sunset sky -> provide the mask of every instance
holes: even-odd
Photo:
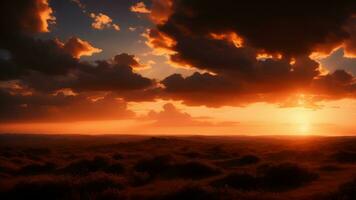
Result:
[[[196,0],[35,0],[10,1],[3,0],[0,4],[1,25],[0,40],[0,133],[69,133],[92,134],[154,134],[261,135],[293,134],[302,135],[356,135],[356,0],[342,0],[325,3],[296,1],[251,1],[222,0],[218,1]]]

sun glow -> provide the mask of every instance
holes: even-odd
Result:
[[[295,113],[294,115],[296,127],[296,133],[301,134],[311,134],[311,119],[310,114],[308,109],[304,108],[298,108]]]

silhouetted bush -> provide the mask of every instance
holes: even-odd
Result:
[[[319,170],[322,171],[330,172],[339,171],[343,169],[341,167],[337,165],[327,164],[328,165],[323,165],[319,167]]]
[[[356,177],[355,179],[340,186],[338,190],[327,197],[323,199],[327,200],[355,200],[356,198]]]
[[[281,191],[295,188],[300,187],[318,178],[317,174],[308,170],[308,169],[299,166],[299,165],[292,163],[283,163],[275,165],[267,165],[259,167],[259,176],[261,183],[261,187],[270,190],[277,191]]]
[[[30,164],[26,165],[20,169],[17,173],[19,175],[35,175],[52,172],[54,169],[55,171],[56,166],[55,164],[50,162],[45,162],[47,163],[38,163]]]
[[[188,185],[177,189],[173,189],[173,190],[167,193],[168,192],[159,192],[155,194],[147,194],[149,195],[142,194],[134,195],[132,199],[133,200],[215,200],[222,199],[217,193],[204,187],[192,185]]]
[[[20,200],[27,199],[45,200],[52,199],[56,200],[63,199],[71,199],[72,191],[73,187],[67,177],[63,177],[55,176],[56,177],[48,176],[41,176],[37,177],[33,177],[23,180],[19,182],[12,188],[8,191],[4,192],[4,199],[13,200],[22,199]]]
[[[136,171],[141,172],[146,172],[153,178],[158,176],[164,178],[173,178],[194,179],[199,179],[216,175],[220,173],[220,172],[217,168],[201,162],[192,161],[183,163],[179,163],[175,162],[171,156],[167,155],[157,156],[153,158],[149,159],[145,159],[138,162],[134,167]]]
[[[98,200],[124,200],[128,198],[120,191],[116,189],[110,188],[111,189],[106,189],[106,190],[96,194],[94,198],[93,196],[93,199]]]
[[[139,172],[146,172],[153,176],[154,176],[165,171],[169,170],[171,166],[172,158],[170,155],[161,155],[151,158],[147,159],[143,159],[139,161],[135,164],[134,169]]]
[[[129,177],[129,181],[132,186],[140,186],[144,185],[148,183],[152,180],[152,176],[146,172],[137,172],[135,171],[131,173]]]
[[[1,161],[0,164],[0,173],[7,174],[11,174],[15,173],[18,169],[18,166],[15,164],[5,161]]]
[[[232,159],[216,162],[217,165],[223,167],[231,167],[244,166],[248,165],[257,164],[259,161],[260,163],[260,158],[254,155],[246,155],[240,158]]]
[[[107,166],[103,171],[114,174],[122,174],[124,172],[124,168],[123,164],[116,162],[114,163],[113,163]]]
[[[47,155],[51,153],[51,150],[47,148],[28,148],[24,150],[25,153],[31,155],[35,155],[40,156]]]
[[[351,173],[356,159],[351,142],[347,149],[340,145],[329,147],[334,138],[322,139],[310,145],[303,146],[293,141],[285,144],[286,140],[262,139],[258,138],[244,141],[235,141],[224,142],[224,138],[218,140],[192,137],[188,139],[152,138],[148,140],[140,140],[114,144],[111,139],[107,139],[107,146],[103,140],[99,143],[95,140],[89,145],[84,142],[80,144],[72,144],[64,148],[29,148],[28,139],[23,145],[10,148],[0,147],[0,200],[30,199],[108,200],[222,200],[284,200],[292,197],[299,200],[355,200],[356,186],[356,179],[337,188],[331,187],[343,178],[348,177],[346,173]],[[323,177],[312,185],[308,185],[318,178],[318,174],[308,169],[308,165],[313,166]],[[258,166],[253,166],[261,162],[262,158],[274,162]],[[295,163],[279,163],[282,158]],[[253,151],[255,155],[245,154]],[[298,190],[286,192],[298,188]],[[43,144],[41,146],[51,146]]]
[[[333,159],[338,162],[343,163],[356,163],[356,152],[344,151],[340,151],[332,155],[332,159]]]
[[[243,173],[244,174],[232,173],[234,174],[230,174],[220,179],[213,181],[211,185],[218,188],[228,188],[230,187],[235,189],[244,190],[253,190],[257,189],[259,182],[258,184],[258,179],[254,176],[249,174]]]
[[[93,159],[84,159],[76,161],[75,161],[71,163],[63,169],[61,171],[72,174],[77,175],[84,175],[93,172],[101,171],[110,173],[119,174],[123,172],[124,168],[122,164],[117,162],[112,162],[109,158],[100,156],[97,156]]]
[[[188,158],[203,158],[207,156],[203,154],[198,152],[190,151],[188,152],[184,152],[179,154],[182,155]]]
[[[217,175],[221,173],[220,170],[215,167],[212,166],[202,162],[192,161],[190,162],[175,164],[171,169],[171,176],[176,178],[193,179],[200,179]]]
[[[125,180],[121,177],[116,176],[100,172],[96,173],[92,173],[87,176],[80,178],[76,185],[76,186],[82,194],[83,193],[94,193],[101,192],[107,189],[122,189],[124,188]]]
[[[214,146],[210,148],[206,151],[207,158],[212,159],[224,159],[231,158],[232,156],[231,152],[226,151],[222,145],[218,145]]]
[[[2,191],[2,195],[1,198],[6,200],[27,199],[45,200],[52,199],[95,199],[103,197],[102,195],[110,195],[104,193],[108,190],[111,189],[117,193],[119,190],[123,189],[125,184],[125,180],[121,177],[115,176],[109,174],[101,173],[94,173],[84,177],[56,176],[34,176],[23,179],[18,182],[12,187],[6,191]]]
[[[116,153],[112,155],[112,158],[116,160],[121,160],[125,157],[120,153]]]

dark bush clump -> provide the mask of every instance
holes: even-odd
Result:
[[[118,174],[122,173],[124,170],[124,168],[122,164],[117,162],[111,162],[108,158],[99,156],[97,156],[93,159],[84,159],[76,161],[71,163],[62,170],[63,172],[68,173],[75,175],[85,175],[91,172],[94,172],[101,171],[109,173]]]
[[[47,163],[43,163],[37,164],[38,163],[32,164],[30,164],[26,165],[19,170],[18,173],[20,175],[36,175],[46,173],[48,173],[54,170],[55,170],[56,166],[55,164],[50,162],[45,162]]]
[[[138,161],[134,167],[135,170],[139,172],[146,172],[150,174],[152,176],[158,175],[158,174],[168,170],[171,166],[172,158],[170,155],[160,155],[162,156],[157,156],[149,159],[145,159]]]
[[[218,169],[207,164],[200,162],[193,161],[181,163],[174,162],[171,156],[163,155],[165,156],[159,156],[149,159],[142,160],[137,163],[134,168],[138,172],[145,172],[149,174],[153,178],[158,176],[164,178],[172,178],[195,179],[199,179],[216,175],[220,173]]]
[[[191,186],[189,187],[185,187],[177,191],[167,195],[165,195],[162,197],[157,199],[168,200],[181,200],[185,199],[194,200],[215,200],[219,199],[217,195],[216,194],[201,187],[195,186]]]
[[[51,152],[51,150],[47,148],[28,148],[24,150],[27,153],[25,154],[36,155],[41,156],[50,154]]]
[[[123,155],[119,153],[116,153],[112,155],[112,158],[115,160],[121,160],[125,157]]]
[[[170,171],[172,172],[169,174],[175,178],[194,179],[200,179],[217,175],[221,173],[219,169],[210,165],[206,164],[202,162],[191,161],[191,162],[177,164],[172,166]]]
[[[63,199],[70,199],[72,192],[73,187],[66,177],[53,177],[42,176],[38,177],[32,177],[25,180],[19,182],[12,188],[8,191],[4,192],[2,199],[28,199],[45,200],[52,199],[56,200]]]
[[[319,170],[321,171],[330,172],[339,171],[343,169],[341,167],[337,165],[327,164],[328,165],[324,165],[320,166]]]
[[[276,191],[280,191],[287,190],[295,188],[300,187],[318,178],[317,174],[308,170],[308,169],[299,166],[299,165],[292,163],[281,163],[283,164],[271,165],[266,165],[259,168],[260,176],[261,187],[262,187],[268,190]]]
[[[340,151],[332,155],[332,159],[338,162],[343,163],[356,163],[356,152],[344,151]]]
[[[222,161],[216,162],[217,165],[224,167],[232,167],[243,166],[257,164],[259,161],[260,163],[260,158],[254,155],[246,155],[240,158],[231,159]]]
[[[340,186],[338,190],[326,198],[324,199],[327,200],[355,200],[356,198],[356,177],[355,179]]]
[[[78,189],[80,191],[83,193],[96,193],[101,192],[107,189],[123,189],[124,187],[125,182],[123,178],[117,176],[99,172],[100,173],[93,173],[85,177],[82,177],[76,185],[75,185]]]
[[[124,200],[128,198],[120,191],[119,190],[110,188],[111,189],[107,189],[104,191],[99,193],[93,198],[91,199],[100,200]]]
[[[237,173],[232,173],[234,174],[230,174],[220,179],[213,181],[211,185],[218,188],[228,188],[230,187],[235,189],[244,190],[255,190],[258,186],[258,179],[252,175],[245,173],[241,174]]]
[[[152,177],[146,172],[134,172],[136,171],[132,172],[130,176],[129,177],[129,181],[131,185],[135,187],[136,186],[141,186],[149,183],[152,179]]]
[[[201,186],[192,185],[188,185],[186,186],[185,186],[169,192],[161,192],[154,194],[142,194],[134,195],[131,200],[216,200],[221,199],[217,193]]]

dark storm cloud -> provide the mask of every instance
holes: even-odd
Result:
[[[1,17],[0,24],[3,30],[0,35],[2,36],[1,41],[5,39],[3,36],[13,37],[20,33],[24,34],[42,32],[49,32],[48,27],[50,23],[55,23],[55,19],[52,15],[53,11],[49,5],[47,0],[23,0],[21,1],[1,1],[0,6],[0,15]]]
[[[355,78],[350,74],[343,70],[337,70],[332,73],[322,76],[319,77],[313,81],[311,86],[311,90],[318,94],[319,98],[325,98],[336,99],[345,97],[356,98],[356,85]]]
[[[113,60],[114,60],[114,63],[119,66],[123,65],[130,66],[133,68],[140,68],[145,66],[141,64],[140,64],[138,60],[137,59],[134,55],[130,55],[126,53],[121,53],[123,54],[116,55]]]
[[[52,95],[41,93],[35,93],[31,95],[11,94],[8,91],[0,90],[0,122],[47,122],[70,121],[102,120],[127,119],[134,116],[134,113],[128,110],[125,101],[116,99],[116,96],[107,95],[97,99],[93,99],[93,96],[84,93],[76,96],[68,95],[64,95],[64,93],[60,93]]]
[[[218,1],[204,1],[174,0],[162,21],[157,22],[156,28],[151,30],[147,33],[148,43],[152,48],[162,51],[169,55],[171,61],[182,66],[188,66],[208,71],[215,75],[205,74],[197,74],[184,78],[178,75],[171,76],[162,81],[167,95],[172,98],[184,100],[188,104],[217,106],[243,104],[262,101],[275,103],[287,99],[290,94],[308,93],[321,99],[333,98],[335,90],[339,90],[337,98],[350,97],[355,96],[354,81],[352,76],[347,85],[332,80],[335,74],[323,75],[317,62],[308,57],[312,52],[327,53],[341,45],[351,49],[354,34],[352,25],[355,20],[356,2],[349,0],[322,4],[317,2],[306,3],[298,1],[273,1],[259,2],[255,1],[241,2],[229,0]],[[327,88],[327,84],[336,85],[327,93],[319,94],[318,89]],[[264,55],[267,57],[261,59],[258,55]],[[152,6],[152,14],[156,10]]]
[[[152,81],[133,72],[132,68],[141,66],[133,55],[123,54],[117,55],[113,60],[103,61],[98,61],[94,64],[81,62],[77,59],[82,55],[90,55],[101,50],[94,47],[88,42],[74,36],[64,43],[56,39],[48,40],[35,39],[33,33],[49,31],[40,28],[48,26],[52,10],[48,4],[47,0],[27,0],[16,3],[4,1],[0,4],[3,4],[0,22],[5,28],[1,35],[0,49],[8,51],[10,59],[1,59],[1,80],[8,80],[17,79],[32,86],[34,90],[38,89],[49,92],[56,89],[71,88],[75,90],[100,90],[102,91],[140,89],[151,85]]]
[[[97,65],[95,67],[83,65],[76,73],[77,79],[73,84],[72,88],[76,90],[106,91],[129,90],[134,90],[143,89],[149,87],[153,85],[153,81],[140,75],[133,72],[132,66],[132,60],[121,59],[120,55],[115,57],[113,63],[106,61],[97,61]]]
[[[68,53],[61,48],[55,40],[43,40],[35,39],[27,37],[18,37],[14,43],[16,44],[11,44],[7,49],[10,51],[12,59],[11,60],[17,65],[21,72],[25,73],[29,71],[36,71],[41,72],[48,75],[59,75],[67,74],[69,70],[70,70],[78,66],[78,60],[73,57],[70,53]]]
[[[236,1],[232,0],[214,1],[209,1],[199,0],[195,1],[185,0],[175,0],[173,4],[173,10],[171,15],[166,23],[160,26],[160,29],[174,37],[179,36],[183,31],[187,35],[193,35],[197,36],[212,33],[223,33],[232,31],[243,37],[247,45],[259,49],[263,49],[270,52],[281,52],[290,55],[305,54],[310,52],[318,45],[323,45],[326,43],[339,43],[350,37],[348,32],[344,26],[347,21],[356,11],[356,3],[352,0],[346,0],[323,3],[318,2],[286,1],[275,0],[262,2],[258,1]]]
[[[2,53],[0,57],[0,98],[0,121],[62,121],[105,119],[120,119],[129,117],[134,114],[126,109],[125,96],[133,100],[152,99],[154,95],[150,88],[154,88],[154,81],[144,77],[134,72],[132,68],[138,68],[142,66],[133,55],[121,54],[112,59],[97,61],[92,63],[79,61],[80,56],[87,56],[102,51],[88,42],[74,36],[64,43],[57,39],[39,40],[36,34],[49,31],[49,23],[53,21],[52,10],[47,0],[26,0],[22,1],[1,1],[0,23],[3,30],[0,34],[0,49]]]
[[[1,1],[0,6],[0,24],[2,28],[0,35],[0,49],[8,51],[11,59],[8,61],[13,67],[9,78],[15,76],[15,75],[19,77],[31,70],[38,71],[49,75],[58,74],[63,74],[67,73],[69,69],[76,67],[77,62],[70,54],[63,51],[55,40],[42,40],[33,38],[35,33],[48,32],[50,23],[54,23],[55,18],[52,15],[53,11],[49,5],[47,0],[26,0],[22,1]],[[7,76],[2,76],[1,79],[7,79]],[[1,71],[8,70],[6,68],[1,68]]]

